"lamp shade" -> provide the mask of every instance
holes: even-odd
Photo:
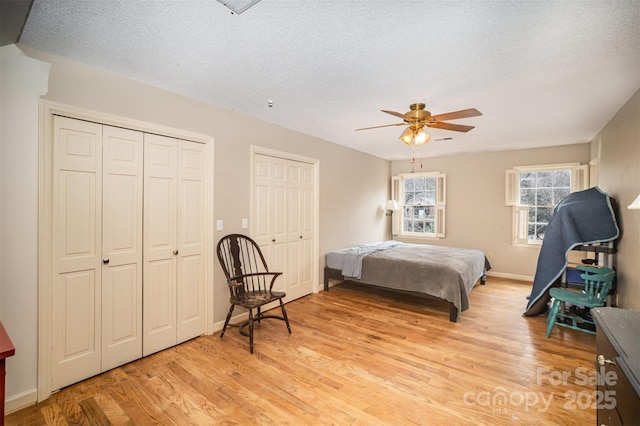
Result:
[[[405,144],[410,145],[412,141],[415,134],[412,128],[411,127],[407,127],[403,132],[400,137],[400,138]]]
[[[628,207],[628,209],[640,209],[640,195],[638,195],[638,196]]]
[[[414,144],[420,146],[426,144],[430,139],[431,138],[429,134],[427,134],[423,128],[420,128],[415,134]]]
[[[400,210],[399,209],[399,206],[397,202],[394,200],[389,200],[386,202],[385,209],[385,210],[396,211]]]

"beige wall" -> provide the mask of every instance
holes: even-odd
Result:
[[[382,209],[388,196],[390,165],[388,161],[296,132],[255,120],[103,71],[36,50],[20,47],[26,55],[25,61],[35,63],[30,67],[45,70],[44,79],[24,77],[36,93],[43,85],[45,94],[48,73],[48,92],[44,99],[98,112],[210,136],[215,139],[214,158],[214,218],[224,220],[225,230],[215,234],[216,242],[225,233],[242,232],[241,218],[250,218],[249,182],[250,146],[254,145],[317,159],[320,165],[319,241],[320,285],[325,253],[330,250],[356,244],[385,239],[387,224]],[[38,100],[36,94],[29,105],[13,104],[2,111],[3,121],[12,117],[18,133],[10,142],[4,138],[4,122],[2,145],[3,183],[12,187],[11,198],[2,194],[3,218],[20,217],[20,223],[12,229],[28,229],[28,233],[6,233],[4,224],[0,244],[2,257],[1,318],[11,334],[20,334],[16,355],[9,360],[10,372],[7,377],[7,408],[11,409],[35,401],[37,361],[37,239],[19,240],[22,247],[16,252],[14,237],[37,235],[38,169]],[[216,261],[213,278],[214,318],[209,318],[208,325],[223,321],[228,308],[228,289]],[[13,82],[5,82],[5,69],[8,50],[3,47],[3,86],[10,87]],[[23,54],[16,49],[10,52],[18,57]],[[13,176],[5,176],[9,170],[15,171]],[[17,254],[5,257],[12,250]],[[16,267],[4,267],[14,262]],[[12,74],[25,73],[19,69]],[[16,165],[5,169],[5,164]],[[2,93],[4,103],[6,89]]]
[[[16,355],[7,359],[7,395],[20,406],[33,402],[37,375],[37,333],[38,319],[37,312],[38,300],[37,296],[38,200],[38,109],[39,97],[47,93],[48,64],[28,58],[14,45],[0,46],[1,105],[0,110],[1,131],[0,142],[0,318],[16,349]],[[11,400],[6,407],[11,409]]]
[[[534,277],[539,251],[539,246],[517,247],[512,245],[512,207],[505,206],[505,170],[518,166],[578,162],[586,165],[589,161],[589,144],[576,144],[555,147],[473,154],[423,159],[423,171],[438,171],[446,174],[447,185],[446,230],[446,237],[439,240],[429,240],[428,243],[482,250],[491,261],[493,274],[508,277],[527,279]],[[411,171],[410,161],[393,161],[392,166],[392,174],[407,173]]]
[[[640,271],[639,267],[640,257],[640,210],[628,210],[627,206],[640,194],[640,89],[629,100],[604,128],[591,144],[591,150],[595,158],[599,152],[598,185],[618,202],[618,219],[622,234],[617,246],[618,250],[615,261],[618,283],[618,305],[623,308],[640,310]]]

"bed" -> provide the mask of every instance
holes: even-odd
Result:
[[[327,253],[325,257],[324,284],[325,291],[329,291],[329,279],[348,280],[363,284],[372,285],[421,297],[428,297],[443,300],[449,303],[450,321],[457,322],[459,313],[469,308],[468,295],[479,279],[485,285],[487,272],[491,267],[484,254],[478,250],[419,244],[412,244],[395,241],[384,242],[360,245]]]

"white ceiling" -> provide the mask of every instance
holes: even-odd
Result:
[[[477,126],[467,134],[431,128],[432,141],[423,149],[423,157],[589,142],[640,87],[640,1],[529,1],[289,0],[263,0],[238,16],[216,0],[179,0],[173,1],[35,0],[19,42],[220,107],[391,160],[409,158],[412,152],[398,139],[402,126],[355,132],[355,128],[394,123],[401,121],[379,109],[407,112],[411,103],[424,102],[433,115],[474,107],[485,115],[453,122]]]

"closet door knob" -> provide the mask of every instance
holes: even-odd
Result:
[[[111,259],[106,258],[104,259],[103,260],[103,264],[108,264],[110,260]]]
[[[174,255],[178,255],[179,251],[178,250],[174,250],[173,253]]]
[[[277,241],[275,239],[271,239],[273,240],[271,241],[275,243]]]

